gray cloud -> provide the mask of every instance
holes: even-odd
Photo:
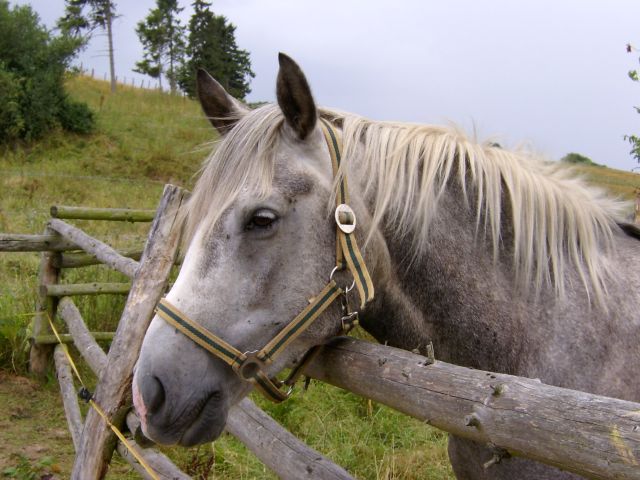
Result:
[[[596,162],[627,170],[636,166],[622,137],[626,133],[640,133],[640,117],[632,108],[640,96],[640,86],[627,79],[626,72],[637,65],[637,56],[625,53],[626,42],[639,42],[637,20],[640,16],[640,3],[633,0],[583,0],[489,1],[457,0],[442,2],[411,0],[387,2],[376,0],[326,0],[321,3],[302,0],[217,0],[212,7],[236,24],[238,45],[250,51],[255,75],[249,100],[273,101],[278,51],[289,53],[305,69],[318,103],[380,119],[435,123],[456,122],[469,131],[476,129],[482,138],[490,136],[510,147],[526,141],[541,153],[556,159],[573,150],[589,156]],[[154,4],[152,0],[120,1],[117,7],[122,16],[116,23],[116,54],[119,76],[131,79],[133,65],[141,56],[141,48],[132,29]],[[79,60],[102,76],[107,70],[103,38],[97,38]],[[64,10],[63,0],[36,0],[29,2],[49,26]]]

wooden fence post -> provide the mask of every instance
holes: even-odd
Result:
[[[32,337],[36,337],[52,333],[48,321],[49,318],[54,319],[57,303],[57,299],[46,295],[42,289],[46,289],[48,285],[57,284],[59,277],[59,269],[54,266],[55,262],[54,257],[59,254],[55,252],[44,251],[41,255],[41,260],[39,269],[38,282],[39,285],[36,309],[36,313],[32,322]],[[30,351],[30,369],[33,374],[41,377],[45,374],[47,367],[50,363],[53,352],[54,345],[40,344],[32,343]],[[50,236],[56,233],[47,227],[43,235]]]
[[[138,357],[144,334],[153,316],[154,307],[164,292],[170,270],[175,260],[181,230],[176,225],[176,218],[186,193],[178,187],[167,185],[150,231],[143,255],[109,353],[106,367],[102,370],[94,396],[95,401],[103,410],[111,422],[118,422],[119,427],[124,421],[123,411],[131,385],[133,367]],[[79,451],[76,456],[72,474],[73,480],[89,480],[104,478],[115,444],[111,430],[95,410],[91,409],[87,414]]]

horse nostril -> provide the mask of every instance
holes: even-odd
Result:
[[[153,413],[160,409],[160,407],[164,404],[165,398],[165,390],[160,380],[154,376],[145,376],[140,383],[140,392],[145,406],[148,413]]]

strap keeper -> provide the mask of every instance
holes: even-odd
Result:
[[[356,225],[356,217],[355,213],[352,208],[348,205],[343,203],[337,206],[335,212],[335,220],[338,227],[343,233],[348,234],[352,233],[355,229]]]

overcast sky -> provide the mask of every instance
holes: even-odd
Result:
[[[629,171],[636,165],[622,136],[626,133],[640,134],[640,117],[632,107],[640,104],[640,85],[628,80],[627,71],[638,66],[639,53],[625,53],[626,42],[640,46],[640,0],[453,0],[441,1],[420,0],[392,1],[364,0],[214,0],[212,8],[235,24],[238,47],[249,50],[255,74],[249,101],[274,101],[278,51],[288,53],[303,67],[318,103],[378,119],[433,123],[455,122],[484,139],[490,136],[509,148],[525,142],[544,155],[556,159],[572,151],[587,155],[596,162]],[[143,56],[134,28],[155,4],[155,0],[117,1],[118,18],[115,23],[116,74],[131,81],[134,63]],[[98,77],[107,72],[106,38],[98,35],[79,59],[87,69],[94,68]],[[64,0],[12,1],[31,4],[49,27],[64,11]],[[183,0],[185,24],[191,12]]]

